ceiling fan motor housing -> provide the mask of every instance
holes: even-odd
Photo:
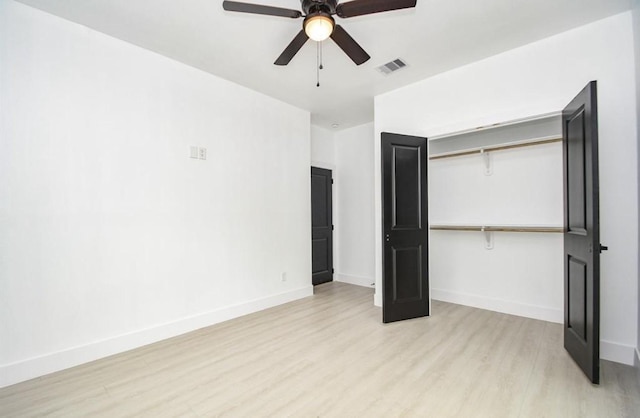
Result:
[[[325,13],[331,15],[336,14],[336,8],[338,1],[336,0],[301,0],[302,8],[306,16],[319,13]]]

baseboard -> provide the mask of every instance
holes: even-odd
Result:
[[[374,306],[378,307],[382,307],[382,294],[378,291],[377,287],[376,290],[374,294]]]
[[[302,288],[249,301],[174,321],[164,324],[103,340],[10,364],[0,366],[0,388],[72,367],[159,341],[262,310],[313,295],[313,286],[306,286]]]
[[[600,357],[602,360],[606,360],[623,364],[633,366],[636,355],[636,348],[632,346],[629,346],[604,340],[600,340]]]
[[[635,363],[636,375],[638,383],[640,383],[640,347],[637,347],[635,350]]]
[[[432,289],[432,299],[453,303],[519,316],[542,320],[557,323],[564,323],[564,317],[562,309],[558,309],[520,303],[476,295],[448,291],[440,289]],[[635,347],[612,342],[601,339],[600,346],[600,358],[606,360],[629,365],[634,365],[634,358],[637,354]]]
[[[431,288],[431,299],[447,302],[469,306],[503,313],[547,321],[557,323],[563,323],[564,317],[562,309],[525,304],[506,300],[477,295]]]
[[[341,273],[337,273],[334,277],[334,281],[341,282],[361,286],[371,288],[373,287],[374,279],[371,277],[358,276],[345,274]]]

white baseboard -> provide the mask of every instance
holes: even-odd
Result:
[[[601,359],[633,366],[636,354],[636,350],[634,346],[629,346],[604,340],[600,340],[600,357]]]
[[[378,291],[378,289],[377,288],[374,294],[374,306],[378,307],[382,307],[382,293]]]
[[[361,286],[371,288],[373,288],[374,279],[371,277],[358,276],[345,274],[341,273],[337,273],[334,278],[335,281],[340,282]]]
[[[562,309],[531,305],[476,295],[448,291],[440,289],[432,289],[432,299],[459,304],[504,313],[563,324],[564,320],[564,315]],[[634,358],[637,353],[635,347],[612,342],[601,339],[600,346],[600,358],[606,360],[629,365],[634,365]]]
[[[479,308],[508,314],[542,320],[557,323],[563,323],[564,317],[562,309],[540,306],[525,304],[517,302],[464,293],[431,288],[431,299],[447,302]]]
[[[639,384],[640,382],[640,347],[637,347],[635,350],[635,361],[636,377]]]
[[[168,323],[83,345],[10,364],[0,366],[0,388],[92,361],[136,348],[235,318],[306,297],[313,295],[313,287],[309,285],[302,288],[254,300],[181,319]]]
[[[636,376],[639,383],[640,383],[640,347],[636,347],[635,352],[635,362]]]

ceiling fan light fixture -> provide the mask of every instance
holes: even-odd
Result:
[[[329,14],[319,13],[318,14],[310,15],[305,18],[304,27],[305,32],[310,39],[319,42],[323,41],[330,37],[334,29],[335,21]]]

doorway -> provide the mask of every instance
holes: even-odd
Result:
[[[311,204],[312,226],[312,282],[313,286],[332,281],[334,272],[333,263],[333,240],[332,191],[333,179],[331,170],[317,167],[311,167]]]

